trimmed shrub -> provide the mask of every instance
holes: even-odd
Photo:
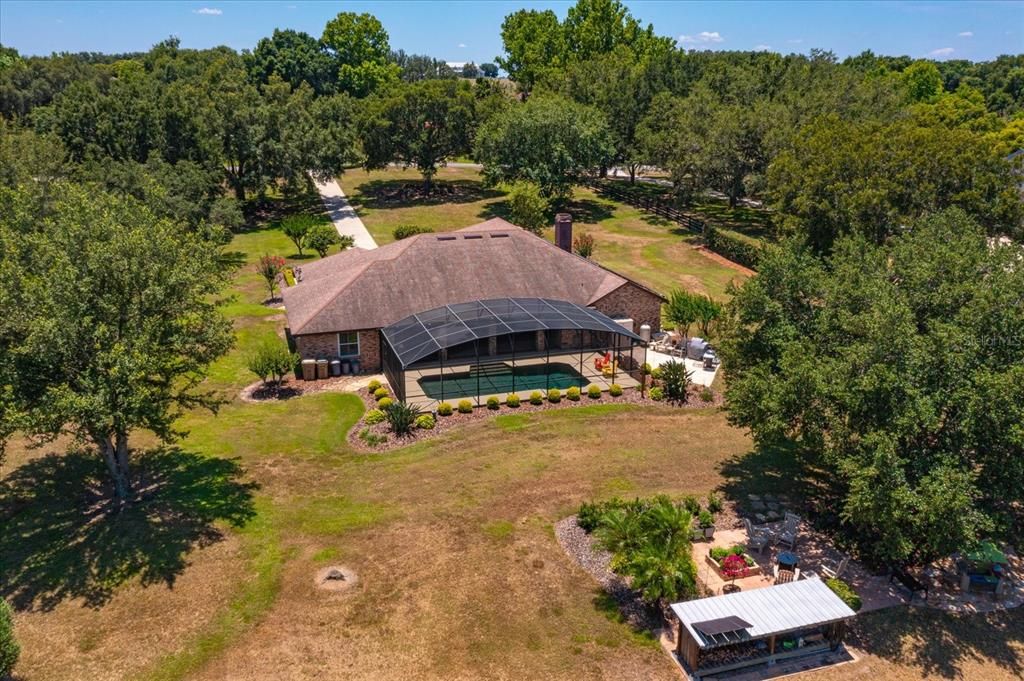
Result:
[[[434,417],[430,414],[422,414],[415,419],[415,424],[418,429],[430,430],[434,428],[436,424]]]
[[[473,403],[467,399],[463,399],[458,402],[457,407],[459,413],[466,414],[472,413],[473,409]]]
[[[712,402],[714,399],[714,392],[708,387],[701,389],[700,398],[703,402],[708,403]]]
[[[300,358],[297,353],[292,353],[285,344],[275,340],[263,341],[247,358],[247,368],[259,377],[266,384],[269,376],[277,383],[281,383],[286,375],[293,371]]]
[[[571,401],[579,401],[581,396],[581,390],[577,387],[573,386],[566,390],[566,397]]]
[[[662,401],[664,398],[664,393],[661,387],[652,387],[648,394],[650,398],[655,401]]]
[[[389,397],[385,397],[377,401],[377,408],[381,410],[385,410],[394,403],[393,399]]]
[[[431,228],[422,226],[405,224],[397,227],[393,230],[393,236],[396,241],[402,240],[414,235],[434,232]]]
[[[416,404],[396,402],[389,405],[383,410],[391,432],[399,435],[409,433],[416,424],[417,420],[421,413],[420,409]]]
[[[437,411],[438,415],[443,416],[449,416],[453,414],[453,408],[451,404],[447,402],[440,402],[437,407]]]
[[[662,375],[662,371],[660,366],[651,370],[651,375],[653,380],[660,380]]]
[[[696,516],[700,511],[700,504],[695,495],[688,495],[683,498],[682,502],[683,506],[691,515]]]
[[[376,391],[382,387],[381,381],[377,379],[373,379],[367,384],[367,389],[370,394],[374,394]]]
[[[6,678],[12,671],[20,655],[20,647],[14,636],[13,625],[13,615],[11,607],[4,599],[0,597],[0,678]]]
[[[600,524],[603,509],[601,504],[583,502],[580,507],[577,516],[577,524],[588,534],[594,531]]]
[[[374,398],[379,401],[384,398],[389,396],[388,388],[380,387],[375,389],[373,393]]]
[[[590,399],[599,399],[601,396],[601,391],[600,387],[592,383],[587,389],[587,394]]]
[[[543,394],[538,391],[533,391],[530,395],[529,400],[532,405],[541,405],[543,402]]]
[[[723,500],[719,496],[712,492],[707,496],[707,509],[714,514],[720,513],[723,509]]]
[[[514,393],[507,396],[505,402],[508,407],[513,408],[518,408],[521,402],[519,395]]]
[[[734,231],[706,225],[704,232],[704,241],[708,249],[721,255],[726,258],[756,271],[761,255],[761,241]]]
[[[714,524],[714,518],[712,514],[708,510],[704,510],[699,513],[698,518],[698,525],[702,528],[712,527]]]
[[[641,369],[643,375],[651,375],[653,370],[650,364],[645,362],[642,366]]]
[[[499,409],[500,405],[500,399],[496,396],[489,396],[486,401],[487,408],[491,410],[495,410]]]
[[[561,391],[557,389],[550,389],[547,394],[547,400],[552,403],[560,403],[562,396]]]
[[[622,396],[623,392],[623,388],[618,384],[611,384],[609,387],[609,394],[613,397],[618,397]]]
[[[859,611],[862,606],[862,601],[860,597],[849,584],[838,578],[826,579],[826,585],[845,603],[855,612]]]
[[[382,409],[378,408],[367,410],[364,419],[365,423],[372,425],[378,424],[385,420],[385,415]]]

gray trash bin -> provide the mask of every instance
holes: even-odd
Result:
[[[340,376],[342,372],[341,368],[341,364],[340,360],[335,359],[330,361],[330,372],[331,376]]]
[[[329,364],[327,359],[319,359],[316,361],[317,373],[317,379],[326,379],[328,376]]]
[[[316,360],[312,359],[305,359],[301,361],[302,371],[302,379],[308,381],[315,380],[316,376]]]

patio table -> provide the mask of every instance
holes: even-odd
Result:
[[[782,569],[795,570],[798,564],[799,560],[798,556],[793,552],[785,551],[778,554],[776,560],[781,570]]]

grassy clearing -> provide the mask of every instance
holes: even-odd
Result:
[[[233,398],[217,415],[189,413],[180,424],[190,432],[179,450],[188,456],[163,460],[172,498],[141,507],[129,541],[116,541],[126,528],[89,513],[97,461],[66,456],[47,459],[19,444],[12,449],[0,486],[4,522],[4,594],[25,586],[54,596],[52,607],[19,611],[15,621],[24,650],[18,676],[46,681],[78,679],[262,679],[271,668],[278,678],[415,678],[676,679],[677,671],[646,632],[631,631],[586,575],[565,558],[551,527],[585,500],[660,493],[705,495],[715,488],[738,494],[773,484],[775,470],[784,469],[786,452],[752,452],[748,437],[729,426],[720,411],[605,404],[530,414],[507,413],[388,454],[366,455],[351,452],[344,437],[364,408],[355,395],[323,393],[276,404],[245,404]],[[919,623],[915,610],[866,617],[858,640],[880,651],[869,660],[878,677],[907,679],[958,672],[978,678],[1008,678],[1022,663],[1019,614],[969,620],[939,617]],[[209,383],[229,397],[252,379],[244,372],[243,353],[260,338],[281,332],[280,316],[262,313],[260,284],[244,269],[239,271],[230,308],[238,333],[236,348],[216,366]],[[677,238],[622,206],[586,206],[610,257],[617,237],[624,265],[636,255],[630,239],[650,229],[652,240]],[[359,587],[343,594],[328,594],[312,587],[317,568],[340,561],[360,574]],[[232,247],[249,262],[264,249],[288,252],[279,232],[269,228],[238,234]],[[102,598],[89,608],[84,601],[97,574]],[[948,645],[920,644],[925,632]],[[98,574],[92,562],[104,557],[109,569]],[[80,580],[77,593],[67,593],[70,575]],[[94,470],[92,477],[79,475],[70,463]],[[993,629],[1005,644],[984,640]],[[60,464],[63,477],[47,468]]]

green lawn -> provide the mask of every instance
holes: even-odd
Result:
[[[668,221],[646,213],[637,208],[598,196],[588,188],[578,187],[567,209],[574,215],[576,232],[590,232],[598,244],[593,258],[601,264],[665,293],[679,287],[723,298],[730,282],[742,280],[744,275],[696,252],[696,237]],[[438,182],[453,186],[457,194],[453,197],[441,194],[429,200],[391,198],[402,186],[417,185],[421,178],[415,171],[392,168],[382,171],[349,170],[341,179],[343,188],[378,244],[392,242],[392,229],[405,223],[423,226],[440,232],[461,228],[496,216],[507,217],[508,211],[502,190],[483,188],[478,170],[444,167],[437,175]],[[546,237],[552,239],[551,230],[547,230]]]

